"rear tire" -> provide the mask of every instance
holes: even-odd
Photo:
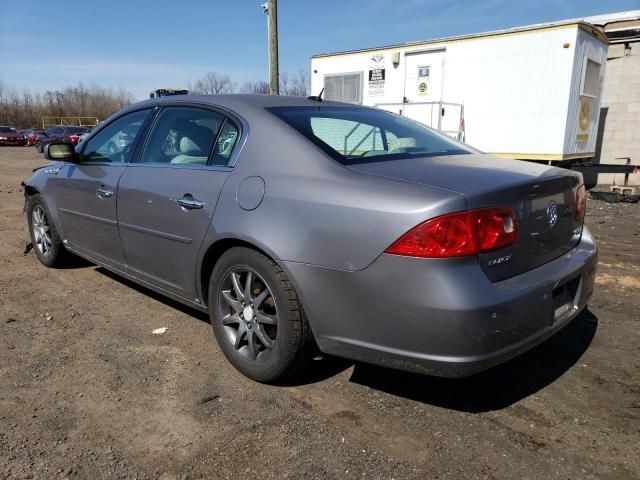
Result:
[[[33,248],[40,262],[47,267],[58,267],[64,264],[68,257],[68,253],[65,248],[52,220],[49,210],[39,194],[35,194],[28,197],[27,218]]]
[[[257,251],[242,247],[234,247],[224,253],[214,267],[209,287],[209,312],[214,334],[225,356],[234,367],[247,377],[260,382],[275,382],[293,374],[306,364],[312,350],[313,340],[309,326],[295,291],[284,271],[272,260]]]

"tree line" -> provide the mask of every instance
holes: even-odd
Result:
[[[221,94],[237,92],[238,93],[253,93],[268,94],[270,90],[269,82],[265,81],[252,81],[236,84],[228,74],[214,72],[207,72],[203,77],[188,85],[190,92],[196,94]],[[281,95],[304,96],[309,95],[309,77],[307,72],[301,69],[298,73],[292,74],[285,72],[280,75],[279,89]]]
[[[17,128],[42,127],[42,117],[97,117],[100,121],[136,100],[132,93],[123,88],[115,89],[96,86],[87,86],[81,83],[59,90],[48,90],[43,93],[33,93],[27,89],[19,90],[7,87],[4,82],[0,81],[0,125],[9,125]],[[229,75],[211,71],[187,86],[191,93],[198,94],[247,93],[269,93],[269,83],[265,81],[246,82],[239,84],[235,83]],[[300,70],[297,74],[282,73],[280,77],[280,94],[284,95],[305,96],[309,94],[309,77],[306,71]]]
[[[76,86],[65,88],[61,90],[46,91],[42,93],[32,93],[27,88],[20,91],[6,87],[4,83],[0,81],[0,125],[9,125],[21,128],[42,126],[42,117],[51,116],[86,116],[104,119],[116,111],[136,101],[131,93],[123,89],[118,90],[96,86],[86,86],[81,83]]]

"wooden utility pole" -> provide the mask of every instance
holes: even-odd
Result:
[[[269,42],[269,65],[270,87],[270,94],[275,95],[279,95],[279,79],[278,56],[278,43],[277,20],[277,0],[268,0],[268,8],[267,12],[268,18]]]

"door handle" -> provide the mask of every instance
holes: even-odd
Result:
[[[200,209],[204,208],[204,202],[193,198],[191,195],[187,194],[182,198],[175,201],[183,208],[187,210]]]
[[[108,198],[113,196],[113,191],[109,189],[100,187],[96,189],[96,194],[99,198],[103,199]]]

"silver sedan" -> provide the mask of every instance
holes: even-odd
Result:
[[[51,162],[35,172],[25,188],[29,229],[39,260],[50,267],[61,265],[70,252],[209,314],[215,335],[227,359],[241,372],[257,381],[272,382],[297,370],[317,351],[397,368],[450,377],[469,375],[508,359],[536,345],[566,325],[585,307],[594,286],[597,249],[584,221],[585,193],[581,175],[549,166],[492,158],[408,119],[376,109],[306,98],[251,95],[217,96],[181,96],[151,99],[126,108],[98,126],[79,146],[49,145],[44,153]],[[112,142],[126,135],[130,141]]]

